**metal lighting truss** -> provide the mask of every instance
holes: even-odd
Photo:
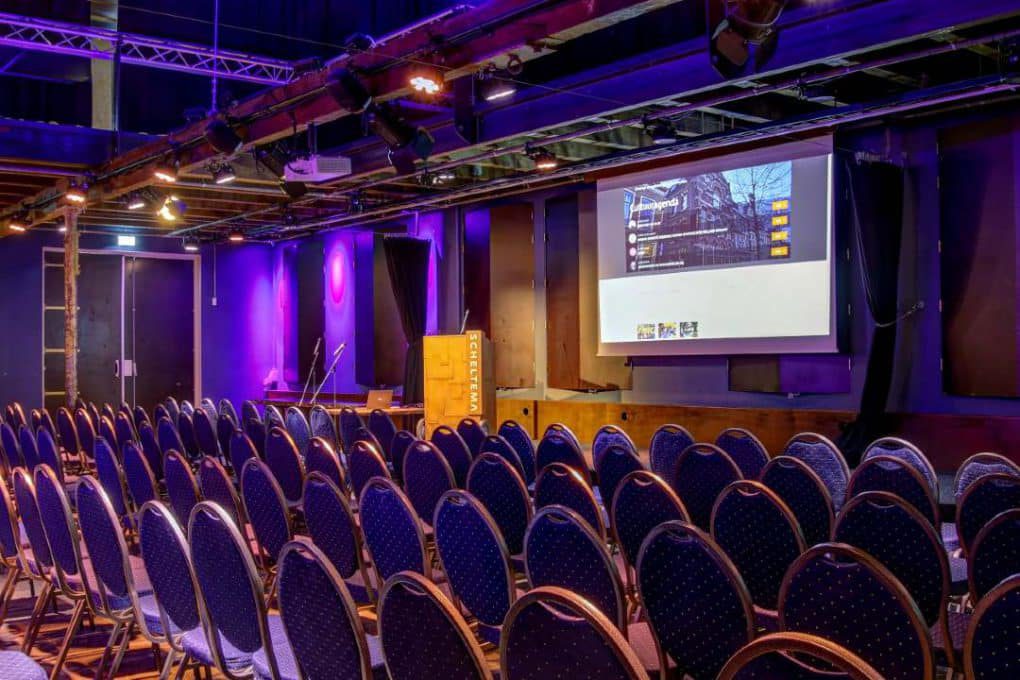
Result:
[[[175,41],[115,31],[96,27],[4,13],[0,13],[0,44],[31,50],[95,59],[113,60],[119,57],[121,62],[162,69],[179,71],[270,85],[280,85],[288,82],[294,77],[294,68],[289,62]]]

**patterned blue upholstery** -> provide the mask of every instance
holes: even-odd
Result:
[[[239,426],[240,420],[236,410],[232,402],[227,398],[223,398],[219,400],[217,415],[225,415],[233,422],[235,427]],[[214,416],[210,413],[210,417]]]
[[[256,404],[250,400],[246,400],[242,403],[241,422],[246,422],[249,420],[255,420],[262,421],[263,418]]]
[[[406,497],[391,480],[380,478],[370,480],[363,490],[359,505],[362,532],[381,583],[400,571],[412,571],[425,575],[430,574],[425,548],[424,537],[414,511]]]
[[[310,440],[304,463],[308,475],[314,472],[319,472],[336,485],[338,489],[344,490],[348,489],[346,476],[338,456],[331,444],[325,439],[318,437],[314,437]]]
[[[870,491],[885,491],[898,496],[912,505],[937,529],[940,520],[935,499],[926,481],[909,462],[897,457],[878,455],[873,455],[862,463],[853,473],[847,491],[848,499],[858,494]]]
[[[96,440],[95,453],[96,472],[100,482],[111,502],[113,508],[118,518],[125,518],[129,513],[129,506],[125,493],[125,486],[124,473],[114,451],[105,438],[100,437]]]
[[[774,610],[778,607],[779,591],[787,568],[805,549],[803,536],[795,518],[790,510],[776,494],[759,482],[743,480],[729,485],[719,496],[712,514],[712,537],[732,561],[744,579],[755,605],[768,610]]]
[[[192,415],[182,410],[177,422],[177,431],[184,448],[183,452],[192,460],[196,460],[202,453],[199,444]],[[167,446],[163,446],[165,451]]]
[[[734,655],[720,673],[720,677],[730,680],[830,680],[834,678],[858,678],[862,680],[880,680],[881,676],[863,660],[848,650],[820,637],[802,633],[785,632],[765,634],[751,642]]]
[[[423,577],[413,572],[404,572],[389,579],[381,596],[378,624],[387,671],[391,680],[419,680],[426,678],[457,680],[491,680],[481,649],[462,617],[436,586]]]
[[[761,481],[784,501],[797,519],[808,547],[829,540],[834,519],[834,513],[831,498],[824,484],[814,471],[801,460],[782,455],[774,458],[766,465],[761,474]]]
[[[465,443],[472,457],[476,457],[480,452],[482,443],[485,441],[487,434],[480,422],[473,418],[463,418],[458,424],[456,430]]]
[[[39,429],[38,434],[38,453],[40,463],[50,466],[54,471],[62,482],[64,481],[64,472],[59,450],[57,445],[52,435],[45,427]]]
[[[304,514],[309,534],[315,544],[329,560],[342,579],[356,581],[363,567],[360,538],[354,516],[345,496],[329,479],[319,473],[312,472],[305,482]],[[366,584],[349,583],[354,600],[363,603],[372,602],[371,593]]]
[[[303,677],[344,680],[360,680],[370,676],[372,666],[381,667],[381,661],[372,658],[356,606],[346,586],[323,554],[315,547],[296,541],[289,543],[281,557],[279,580],[279,603],[282,621]]]
[[[431,524],[439,499],[449,490],[455,488],[454,476],[446,459],[434,444],[424,441],[417,441],[408,448],[405,455],[403,474],[405,492],[420,520],[427,525]]]
[[[60,582],[73,586],[78,593],[83,593],[83,585],[81,581],[82,567],[78,531],[75,525],[69,502],[63,488],[46,468],[39,467],[34,477],[35,493],[39,516],[53,563],[57,568]],[[24,523],[24,510],[21,517]],[[19,510],[21,505],[19,497]]]
[[[269,560],[274,564],[283,546],[294,537],[291,521],[283,493],[272,472],[266,464],[256,460],[248,460],[241,471],[241,493],[246,514],[250,521],[256,538],[262,550]]]
[[[366,427],[362,427],[354,431],[353,436],[353,443],[349,450],[354,448],[359,442],[364,442],[369,444],[378,452],[385,462],[386,458],[386,454],[378,440],[372,432]]]
[[[268,431],[275,427],[286,430],[286,423],[281,411],[274,405],[270,404],[265,407],[263,420]]]
[[[98,429],[97,438],[104,438],[114,451],[119,454],[119,449],[116,431],[113,422],[110,418],[103,416],[100,421],[100,424]]]
[[[222,454],[220,447],[218,435],[212,421],[209,417],[204,409],[196,411],[192,419],[193,420],[194,432],[199,449],[202,454],[215,458],[220,458]]]
[[[687,522],[689,518],[686,509],[676,495],[660,477],[648,471],[638,471],[629,474],[620,481],[612,501],[610,514],[613,533],[628,565],[635,568],[642,543],[653,529],[664,522],[677,520]]]
[[[452,591],[468,612],[486,626],[497,627],[501,625],[515,595],[515,587],[506,546],[492,518],[477,499],[463,490],[452,490],[444,494],[437,505],[434,518],[434,527],[436,548]]]
[[[1020,477],[1020,466],[1000,454],[984,452],[971,455],[958,469],[954,481],[954,495],[958,503],[966,490],[976,481],[984,475],[997,473]]]
[[[185,399],[181,401],[179,406],[180,412],[178,416],[178,422],[181,414],[187,415],[189,418],[192,417],[195,411],[195,408],[189,400]]]
[[[637,448],[629,436],[620,428],[614,425],[605,425],[598,430],[593,439],[591,452],[592,450],[593,467],[598,470],[601,458],[610,446],[617,446],[637,456]],[[601,476],[600,479],[600,488],[601,486]]]
[[[193,578],[193,569],[185,536],[179,524],[168,509],[156,500],[145,504],[140,512],[139,527],[139,546],[149,582],[154,592],[161,614],[167,617],[170,628],[180,631],[191,631],[199,628],[201,624]]]
[[[573,593],[559,588],[538,588],[521,597],[512,609],[504,626],[501,659],[501,677],[507,680],[568,680],[574,678],[597,678],[601,680],[634,680],[647,677],[637,657],[611,622],[592,605]]]
[[[244,431],[255,447],[258,456],[261,460],[265,458],[265,448],[267,431],[266,426],[261,420],[250,419],[245,421]]]
[[[531,504],[522,478],[505,459],[495,453],[482,453],[473,463],[468,475],[467,489],[486,508],[500,530],[511,557],[523,553],[525,536],[531,517]]]
[[[356,441],[348,451],[348,465],[349,479],[352,490],[356,498],[360,497],[361,491],[371,478],[376,477],[391,478],[385,462],[380,453],[375,447],[365,441]]]
[[[285,414],[286,422],[286,430],[293,440],[299,453],[303,456],[307,454],[307,449],[312,436],[311,429],[308,421],[303,412],[299,408],[291,406],[287,409]]]
[[[668,424],[658,428],[651,438],[649,451],[650,465],[651,471],[666,480],[671,478],[677,461],[684,450],[695,443],[691,434],[684,428],[678,425]]]
[[[220,414],[216,420],[216,438],[221,454],[226,456],[229,461],[230,444],[235,432],[239,431],[236,424],[227,414]]]
[[[36,568],[36,575],[45,575],[53,564],[53,558],[50,551],[36,498],[35,487],[30,475],[21,467],[12,473],[13,479],[14,498],[18,513],[32,553],[32,561],[28,566]]]
[[[287,503],[293,506],[300,504],[305,473],[304,466],[297,447],[294,441],[284,428],[274,427],[269,432],[266,444],[266,463],[279,484]]]
[[[643,544],[637,565],[637,580],[642,603],[661,649],[675,661],[682,672],[698,680],[714,678],[730,656],[754,637],[754,618],[749,594],[737,570],[707,534],[686,522],[668,521],[652,530]]]
[[[848,466],[841,452],[831,441],[822,436],[811,433],[804,433],[793,437],[784,448],[783,454],[802,460],[818,475],[829,491],[836,513],[841,508],[845,498],[850,475]]]
[[[187,522],[193,508],[200,500],[200,494],[197,482],[188,462],[181,454],[174,450],[169,450],[165,456],[164,465],[166,488],[170,505],[177,519],[182,525]]]
[[[553,462],[543,468],[535,485],[535,508],[539,509],[551,505],[561,505],[575,511],[585,520],[600,537],[605,538],[606,531],[601,512],[590,487],[576,470],[564,464]]]
[[[1020,573],[999,583],[977,606],[971,625],[964,654],[966,677],[975,680],[998,680],[1015,676],[1020,663]]]
[[[780,626],[782,630],[811,633],[836,642],[859,656],[889,680],[932,678],[934,661],[928,629],[910,597],[890,571],[864,552],[844,544],[822,544],[808,550],[792,565],[785,578],[780,605]]]
[[[165,404],[157,404],[154,408],[153,413],[153,417],[150,422],[158,423],[160,419],[166,418],[172,422],[175,418]]]
[[[30,426],[21,425],[18,432],[22,458],[28,470],[32,471],[40,462],[40,456],[37,441]]]
[[[19,651],[0,651],[0,675],[7,680],[47,680],[48,674],[39,664],[30,657]]]
[[[465,485],[468,471],[472,461],[472,457],[465,442],[456,431],[447,426],[439,426],[432,432],[431,441],[446,459],[453,473],[456,486],[461,489]]]
[[[521,477],[523,481],[526,477],[526,472],[523,464],[519,456],[514,448],[506,439],[499,435],[489,435],[484,438],[480,444],[475,457],[483,453],[492,453],[498,455],[506,460]]]
[[[94,431],[98,431],[99,425],[101,418],[99,411],[97,408],[95,403],[89,402],[86,407],[86,411],[91,423],[92,423]]]
[[[626,447],[613,444],[607,447],[597,459],[595,467],[602,499],[604,503],[610,503],[620,482],[624,477],[632,472],[645,469],[636,452]]]
[[[524,480],[527,486],[534,483],[536,474],[535,461],[535,448],[529,433],[520,424],[512,420],[507,420],[500,425],[498,435],[503,437],[514,449],[519,457],[524,470]]]
[[[619,629],[625,630],[627,610],[623,587],[618,572],[604,542],[578,514],[564,507],[550,506],[538,512],[527,531],[525,555],[526,574],[531,587],[552,586],[562,587],[583,597],[593,604]]]
[[[140,405],[136,405],[132,410],[132,416],[136,429],[144,422],[151,422],[149,415],[145,408]]]
[[[913,444],[904,440],[893,437],[886,437],[875,441],[869,445],[861,459],[862,463],[875,456],[890,456],[904,461],[917,471],[925,480],[934,496],[938,495],[938,480],[937,475],[932,465],[925,455]]]
[[[749,431],[741,428],[728,428],[720,433],[715,442],[718,447],[727,453],[740,469],[743,477],[747,479],[757,479],[769,460],[768,454],[764,446],[757,437]]]
[[[0,564],[14,569],[18,556],[22,538],[16,511],[5,481],[4,483],[0,483]]]
[[[73,418],[66,407],[61,407],[57,412],[57,428],[59,433],[60,445],[71,455],[76,455],[80,452],[81,448],[78,438],[77,429]]]
[[[542,438],[544,438],[551,433],[556,433],[568,439],[578,450],[582,450],[581,444],[575,433],[565,424],[558,422],[554,422],[547,426]]]
[[[131,441],[137,441],[138,437],[135,428],[130,412],[119,411],[117,414],[114,424],[118,448],[122,450],[125,444]]]
[[[242,430],[238,429],[233,432],[229,446],[229,458],[235,477],[240,478],[240,472],[247,460],[252,459],[259,459],[259,454],[255,445],[249,437]]]
[[[203,499],[217,503],[224,509],[239,528],[243,528],[246,523],[245,515],[241,512],[240,501],[236,490],[228,474],[217,459],[209,457],[204,457],[199,464],[198,473],[198,482]]]
[[[972,546],[968,559],[970,567],[970,588],[973,601],[978,601],[996,586],[1002,580],[1020,572],[1020,509],[1013,509],[996,515],[979,533]]]
[[[937,535],[929,523],[905,501],[888,492],[869,492],[854,497],[845,505],[838,518],[833,533],[833,540],[859,548],[879,561],[896,576],[915,602],[929,628],[934,627],[947,608],[949,591],[949,573],[948,560]]]
[[[339,453],[341,445],[337,433],[336,424],[332,416],[328,413],[324,407],[320,405],[315,405],[310,412],[310,429],[313,436],[323,438]]]
[[[139,425],[139,437],[142,450],[151,469],[157,480],[162,479],[164,475],[163,468],[163,453],[155,432],[150,423],[145,422]]]
[[[341,409],[338,417],[339,425],[339,435],[343,450],[345,454],[349,452],[351,447],[357,439],[356,436],[357,431],[365,427],[365,425],[361,418],[353,408],[345,407]]]
[[[182,454],[186,454],[183,442],[175,426],[167,419],[161,419],[157,425],[157,431],[159,447],[165,458],[166,453],[172,450]]]
[[[8,468],[12,470],[16,467],[24,467],[25,463],[21,453],[21,448],[18,436],[8,423],[0,423],[0,446],[6,456],[6,464]]]
[[[686,449],[678,459],[669,482],[689,513],[692,523],[707,532],[710,528],[711,513],[717,497],[727,485],[741,478],[740,470],[728,455],[716,446],[709,444],[694,444]]]
[[[391,447],[393,438],[397,430],[396,426],[389,414],[385,411],[381,409],[373,409],[369,415],[367,423],[367,427],[379,443],[381,448],[380,451],[388,461],[391,455]]]
[[[555,463],[559,463],[570,467],[577,471],[586,482],[590,479],[591,475],[586,461],[579,447],[575,445],[571,438],[560,432],[549,431],[539,443],[536,450],[536,467],[539,474],[548,466]]]
[[[394,478],[403,481],[403,466],[404,460],[407,450],[417,439],[414,434],[405,430],[400,430],[394,434],[393,438],[390,445],[389,458],[392,466]]]
[[[218,414],[218,407],[215,401],[209,397],[204,397],[201,401],[201,408],[206,414],[210,421],[214,420]]]
[[[137,444],[129,442],[123,449],[122,456],[124,474],[128,492],[135,507],[140,509],[145,502],[158,499],[158,495],[155,477],[144,454]]]
[[[137,597],[140,593],[136,590],[137,584],[129,565],[128,550],[117,516],[104,490],[94,478],[84,476],[76,489],[78,515],[82,539],[87,549],[92,570],[98,582],[91,586],[102,589],[103,598],[113,610],[126,610],[132,606],[132,596]]]

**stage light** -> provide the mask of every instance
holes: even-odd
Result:
[[[438,181],[443,183],[448,182],[454,181],[456,177],[455,173],[451,170],[439,171],[435,176]]]
[[[489,73],[484,72],[479,74],[479,79],[477,83],[477,93],[479,98],[485,101],[491,102],[511,97],[516,93],[516,84],[514,81],[498,77]]]
[[[81,205],[87,201],[87,184],[77,185],[73,180],[64,195],[65,199],[72,204]]]
[[[543,172],[547,172],[556,169],[559,165],[559,159],[552,153],[544,149],[535,149],[528,152],[529,156],[535,164],[536,169]]]
[[[412,73],[409,79],[409,83],[414,91],[430,96],[436,95],[443,90],[443,79],[439,70],[432,67],[423,66]]]
[[[187,252],[198,252],[200,248],[199,241],[195,238],[183,238],[183,249]]]
[[[656,120],[645,124],[645,131],[654,145],[666,145],[675,143],[677,140],[677,132],[676,128],[670,121],[664,120]]]
[[[236,230],[229,233],[228,240],[235,243],[244,242],[245,238],[242,232]]]
[[[174,195],[170,195],[165,198],[163,204],[156,213],[163,219],[172,222],[182,218],[187,208],[185,203]]]
[[[210,122],[206,127],[204,133],[205,140],[219,153],[229,155],[236,153],[243,145],[243,140],[239,134],[229,124],[222,120],[217,119]]]
[[[220,185],[228,184],[234,182],[236,179],[236,174],[231,164],[223,163],[211,167],[211,173],[215,184]]]
[[[127,196],[125,204],[128,210],[139,210],[145,208],[148,204],[144,197],[139,193],[133,192]]]
[[[414,171],[414,158],[427,159],[434,147],[434,140],[430,133],[423,128],[410,125],[389,106],[372,104],[365,112],[363,121],[367,129],[380,137],[390,147],[389,160],[399,173],[408,174]]]
[[[354,114],[360,114],[369,106],[372,100],[371,95],[358,76],[346,68],[338,68],[328,74],[325,86],[326,91],[341,107]]]
[[[775,52],[778,42],[778,31],[775,25],[789,0],[707,0],[707,10],[709,25],[709,46],[712,65],[724,77],[733,78],[746,72],[752,59],[755,71],[760,70]]]
[[[24,223],[16,219],[12,218],[8,224],[8,229],[12,232],[19,233],[23,233],[27,231],[27,225]]]
[[[64,234],[62,233],[66,233],[68,228],[67,227],[66,223],[64,223],[58,228],[58,232]]]
[[[169,183],[173,183],[177,181],[177,171],[176,167],[169,165],[158,165],[153,171],[153,178],[160,182]]]

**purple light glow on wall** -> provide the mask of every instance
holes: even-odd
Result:
[[[346,282],[348,278],[346,270],[347,264],[347,252],[342,248],[336,248],[329,255],[327,270],[327,287],[333,304],[337,305],[341,304],[345,290]]]
[[[438,332],[438,283],[439,263],[443,255],[442,249],[444,224],[444,217],[442,212],[416,214],[415,223],[409,227],[409,231],[414,230],[414,234],[417,238],[429,240],[432,246],[428,275],[428,284],[426,334],[434,334]]]
[[[354,392],[359,391],[355,378],[355,329],[356,325],[355,308],[354,231],[337,231],[322,235],[325,262],[326,288],[324,338],[327,363],[332,360],[333,354],[341,343],[346,343],[346,350],[337,365],[336,390],[340,392]],[[331,380],[324,391],[330,392],[334,389]]]

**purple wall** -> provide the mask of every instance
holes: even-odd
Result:
[[[341,343],[347,344],[337,366],[335,388],[339,393],[352,393],[360,390],[355,378],[355,362],[356,358],[355,337],[356,320],[355,313],[356,286],[355,277],[355,233],[349,230],[330,232],[323,235],[325,274],[325,351],[327,371],[334,353]],[[332,381],[325,386],[325,391],[332,392],[334,388]]]

